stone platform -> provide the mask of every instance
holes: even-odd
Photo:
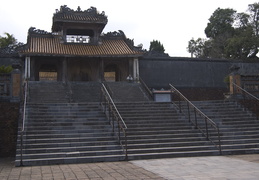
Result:
[[[253,180],[257,180],[259,176],[259,154],[253,155],[227,156],[212,156],[202,157],[180,158],[157,159],[153,160],[144,160],[116,162],[94,163],[62,165],[43,166],[25,167],[14,167],[14,159],[0,158],[0,180],[48,180],[50,179],[55,180],[116,180],[130,179],[134,180],[139,179],[149,179],[164,180],[162,179],[185,180],[193,179],[202,180],[222,180],[226,179],[231,180],[241,180],[246,179]]]

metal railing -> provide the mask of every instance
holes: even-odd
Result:
[[[151,90],[150,90],[146,84],[142,79],[143,78],[139,77],[139,80],[141,84],[147,92],[150,98],[153,100],[153,94]]]
[[[183,106],[186,105],[187,107],[187,111],[188,121],[194,125],[196,129],[200,129],[199,130],[206,138],[208,140],[213,144],[214,144],[217,149],[219,150],[220,154],[222,154],[221,143],[220,131],[218,125],[208,117],[202,112],[192,103],[181,93],[176,89],[173,85],[169,84],[169,85],[171,88],[172,97],[174,95],[176,95],[178,99],[178,106],[180,113],[184,113]],[[214,137],[215,137],[215,132],[217,137],[215,141],[213,138]],[[175,105],[177,105],[176,102]]]
[[[23,109],[23,113],[21,126],[20,139],[20,165],[23,166],[23,148],[24,134],[25,128],[26,112],[27,101],[28,95],[28,81],[25,81],[24,86],[24,96]]]
[[[246,90],[234,83],[232,83],[233,84],[234,92],[233,90],[234,94],[235,95],[239,94],[238,92],[240,92],[240,96],[241,94],[242,96],[242,98],[240,99],[237,98],[238,101],[239,99],[240,105],[241,103],[244,107],[246,111],[247,109],[255,113],[256,115],[257,121],[259,118],[259,98],[258,98],[252,94],[250,93]]]
[[[109,121],[112,126],[112,131],[117,134],[118,141],[121,146],[122,147],[125,154],[125,160],[128,160],[127,143],[127,126],[124,121],[117,108],[108,91],[104,84],[102,82],[101,93],[101,104],[106,115]]]

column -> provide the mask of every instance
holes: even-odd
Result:
[[[101,58],[100,57],[99,64],[99,81],[102,81],[100,82],[104,81],[104,60]]]
[[[134,58],[133,63],[133,77],[135,81],[138,81],[139,79],[139,65],[138,58]]]
[[[62,82],[65,83],[67,82],[67,72],[68,74],[67,69],[67,58],[64,58],[62,62]]]
[[[31,69],[30,64],[30,57],[26,57],[25,60],[25,74],[24,78],[30,80],[30,74],[31,70],[30,67]]]
[[[129,74],[126,76],[131,75],[134,79],[134,60],[135,59],[131,58],[129,60]]]

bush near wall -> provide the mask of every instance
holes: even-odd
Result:
[[[12,103],[4,102],[0,102],[0,157],[14,157],[16,152],[16,145],[18,126],[19,112],[20,104],[18,103]]]

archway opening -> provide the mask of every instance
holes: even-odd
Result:
[[[57,75],[58,77],[57,69],[56,65],[50,64],[45,64],[41,65],[39,73],[39,81],[57,81]]]
[[[116,64],[110,64],[106,66],[104,70],[104,77],[105,81],[110,82],[120,81],[119,80],[119,72],[118,68]]]

